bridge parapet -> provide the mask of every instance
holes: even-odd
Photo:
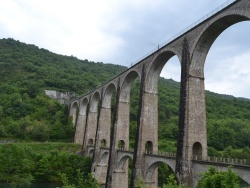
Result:
[[[221,163],[230,164],[234,165],[232,164],[241,165],[250,166],[250,161],[246,159],[230,158],[217,157],[213,156],[207,156],[204,160],[204,157],[199,156],[195,155],[197,156],[193,156],[193,161],[205,161],[210,162]]]
[[[250,160],[248,159],[247,159],[229,158],[213,156],[208,156],[204,158],[205,157],[195,155],[192,159],[194,161],[212,162],[219,163],[230,164],[235,165],[250,166]],[[176,153],[170,152],[159,151],[157,152],[146,152],[143,154],[148,155],[161,157],[169,157],[176,158]],[[134,152],[134,149],[130,148],[131,149],[125,150],[118,149],[117,152],[118,152],[124,155],[126,154],[130,154]],[[101,147],[102,153],[107,152],[109,152],[109,147]],[[91,146],[88,147],[89,151],[90,150],[94,148]]]
[[[157,153],[153,152],[155,153],[145,152],[145,154],[159,155],[158,156],[174,157],[175,158],[176,157],[176,153],[170,152],[158,151]]]

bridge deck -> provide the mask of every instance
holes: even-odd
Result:
[[[232,165],[240,167],[240,166],[245,167],[250,167],[250,160],[248,159],[229,158],[220,157],[212,156],[203,157],[203,158],[200,156],[193,156],[193,161],[200,163],[208,163],[217,165],[220,164],[228,165]],[[157,153],[144,153],[145,156],[153,156],[159,158],[176,158],[176,153],[168,152],[164,152],[160,151]],[[123,155],[130,154],[130,155],[134,152],[133,149],[128,149],[130,150],[118,150],[116,151],[125,154]],[[109,151],[109,148],[101,148],[102,150]]]

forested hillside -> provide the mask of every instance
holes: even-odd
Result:
[[[45,141],[46,140],[67,140],[72,141],[74,133],[74,126],[67,126],[67,107],[56,102],[45,95],[44,89],[52,89],[60,91],[70,91],[76,94],[82,94],[88,92],[117,74],[126,69],[126,67],[115,65],[91,62],[87,60],[80,60],[72,56],[57,55],[44,49],[40,49],[34,45],[30,45],[11,39],[2,39],[0,42],[0,137],[4,139],[20,139]]]
[[[0,144],[0,161],[1,165],[0,172],[0,188],[25,188],[29,187],[34,188],[53,188],[58,187],[69,188],[69,186],[62,186],[66,183],[72,185],[71,188],[79,187],[99,188],[96,182],[91,175],[91,158],[87,158],[75,154],[75,152],[80,150],[81,145],[65,143],[18,143],[14,144],[10,143],[11,144]]]
[[[35,84],[37,88],[42,88],[53,89],[61,91],[71,91],[80,94],[86,93],[90,89],[94,89],[98,85],[114,76],[126,69],[126,67],[98,62],[97,63],[86,60],[80,60],[72,56],[66,56],[55,54],[43,48],[40,49],[34,45],[30,45],[11,39],[2,39],[0,42],[0,67],[1,73],[0,75],[1,83],[26,82],[30,85]]]
[[[85,93],[95,88],[126,69],[126,67],[98,62],[97,63],[86,60],[80,60],[72,56],[66,56],[55,54],[46,50],[11,39],[1,39],[0,45],[0,139],[6,139],[37,140],[41,141],[52,140],[65,140],[72,141],[74,133],[73,126],[67,126],[67,108],[46,96],[43,89],[52,89],[60,91],[70,91],[80,95]],[[209,154],[214,155],[229,155],[234,157],[249,158],[250,152],[250,100],[226,95],[221,95],[206,91],[208,139]],[[159,82],[159,146],[161,150],[171,151],[175,151],[176,146],[179,102],[179,83],[172,80],[161,78]],[[139,83],[135,81],[131,95],[131,140],[135,132],[139,87]]]

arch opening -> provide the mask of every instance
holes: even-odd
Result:
[[[126,155],[124,156],[119,160],[117,168],[120,171],[125,171],[123,172],[127,173],[127,179],[128,187],[130,187],[131,180],[132,176],[133,160],[132,156],[133,158],[133,156]]]
[[[79,107],[77,102],[74,102],[71,107],[70,112],[70,116],[72,119],[72,123],[75,128],[76,126],[79,113]]]
[[[250,38],[247,37],[250,26],[247,16],[234,14],[225,16],[219,19],[209,26],[197,41],[197,43],[194,49],[193,56],[190,68],[191,73],[197,76],[205,77],[205,85],[207,90],[205,94],[206,109],[206,116],[208,155],[211,156],[234,157],[239,158],[243,155],[238,152],[237,156],[233,155],[235,149],[236,150],[247,146],[245,142],[242,142],[242,138],[246,138],[250,136],[250,133],[245,131],[246,124],[250,123],[244,115],[245,111],[244,107],[240,109],[237,107],[244,103],[241,99],[234,97],[241,97],[250,98],[249,93],[246,88],[249,88],[249,80],[250,70],[248,64],[250,56],[249,55],[250,50],[248,47],[250,43]],[[240,123],[238,120],[246,121],[249,123]],[[220,153],[218,152],[226,150],[231,151]],[[217,93],[220,93],[224,95],[218,95]],[[204,156],[204,147],[202,153]]]
[[[89,144],[89,140],[91,139],[93,143],[90,145],[94,145],[97,129],[98,120],[98,116],[100,105],[100,95],[99,91],[96,91],[91,94],[91,96],[90,103],[88,109],[88,113],[86,129],[85,133],[84,144],[83,142],[84,147],[88,146]]]
[[[124,102],[129,102],[130,100],[130,98],[132,86],[135,81],[135,80],[139,78],[139,73],[135,71],[132,71],[128,73],[125,78],[122,85],[121,89],[120,100]]]
[[[122,140],[121,139],[118,143],[118,149],[121,150],[125,150],[125,142]]]
[[[111,103],[112,105],[111,101],[113,94],[116,90],[116,87],[114,83],[110,83],[106,89],[105,91],[104,98],[102,104],[103,107],[107,108],[111,108]]]
[[[88,142],[88,146],[93,146],[94,142],[93,144],[93,139],[89,139]]]
[[[213,92],[239,97],[250,98],[248,87],[250,70],[248,66],[248,62],[250,57],[250,50],[249,46],[250,42],[250,38],[246,37],[250,28],[250,21],[245,21],[234,24],[223,30],[216,40],[212,41],[207,51],[207,55],[203,61],[204,72],[206,84],[206,89]],[[192,63],[196,63],[195,61]]]
[[[90,112],[98,112],[98,108],[100,100],[100,94],[97,90],[93,95],[91,99],[90,106]]]
[[[85,134],[86,122],[86,117],[88,105],[88,98],[84,98],[84,100],[83,98],[80,104],[79,113],[77,112],[76,111],[77,115],[77,120],[75,130],[75,134],[74,143],[82,144],[84,139]]]
[[[191,63],[190,68],[190,74],[202,77],[204,76],[204,68],[205,60],[212,45],[214,43],[218,36],[219,36],[227,29],[233,25],[240,22],[248,20],[248,18],[244,16],[233,14],[235,15],[228,15],[223,17],[219,19],[213,23],[203,32],[198,40],[194,50],[194,52]]]
[[[116,137],[117,141],[116,141],[115,149],[118,150],[128,150],[130,146],[133,147],[133,139],[135,136],[135,131],[130,131],[133,130],[137,130],[135,129],[131,126],[136,125],[137,110],[139,101],[138,99],[139,97],[139,88],[135,87],[139,85],[139,83],[137,80],[140,76],[139,71],[138,73],[136,69],[135,70],[131,70],[124,75],[124,76],[125,77],[121,76],[120,83],[120,91],[118,104],[117,109],[117,116],[119,117],[117,122]],[[124,172],[123,176],[124,180],[122,181],[127,182],[129,181],[129,165],[128,161],[123,158],[120,162],[120,166],[118,169],[123,171]],[[131,134],[133,138],[131,140]],[[134,91],[134,87],[135,89],[137,91]],[[134,97],[133,95],[135,95],[135,99]],[[120,152],[122,151],[118,151],[118,153]]]
[[[107,143],[105,139],[102,139],[101,142],[101,147],[107,147]]]
[[[139,109],[140,91],[140,83],[141,85],[139,78],[136,78],[131,88],[130,96],[131,95],[129,114],[129,148],[134,148],[136,134],[137,128],[138,108]]]
[[[180,55],[178,51],[168,49],[168,51],[161,52],[152,63],[146,78],[147,82],[145,88],[146,92],[151,94],[145,94],[148,98],[150,102],[147,104],[150,111],[151,117],[147,119],[147,123],[148,130],[152,131],[153,134],[148,136],[146,140],[153,142],[148,144],[148,146],[145,146],[145,151],[149,153],[149,154],[159,150],[166,152],[176,152],[177,148],[176,146],[177,140],[178,126],[179,104],[179,98],[180,84],[172,79],[166,79],[159,76],[163,75],[169,77],[174,75],[176,80],[180,80],[181,75],[180,60],[181,60]],[[153,182],[157,181],[158,167],[157,169],[157,162],[154,167],[154,165],[149,169],[147,182]],[[149,149],[152,147],[154,149]]]
[[[157,114],[157,119],[155,125],[158,130],[158,140],[159,138],[158,148],[160,151],[171,152],[176,152],[176,147],[178,131],[178,126],[179,104],[180,80],[181,74],[180,53],[173,51],[166,51],[159,55],[153,63],[147,75],[147,79],[149,82],[146,86],[148,92],[152,92],[158,94],[155,97],[158,104],[157,111],[153,114]]]
[[[145,144],[145,153],[148,154],[153,154],[153,143],[151,141],[147,141]]]
[[[103,147],[109,147],[111,141],[110,140],[110,135],[113,124],[114,124],[113,119],[115,107],[115,100],[116,88],[115,84],[111,82],[108,85],[104,91],[102,100],[101,113],[100,111],[99,126],[98,130],[99,138],[101,141],[100,146]]]
[[[164,184],[168,184],[169,180],[168,178],[171,176],[174,176],[175,178],[175,172],[174,174],[173,168],[171,168],[167,163],[160,161],[156,161],[158,162],[153,163],[148,169],[146,173],[146,182],[149,182],[154,181],[153,176],[154,178],[157,174],[158,183],[158,187],[162,187]]]
[[[119,133],[119,137],[117,139],[122,140],[126,143],[124,144],[125,148],[123,149],[129,149],[129,147],[134,148],[135,133],[136,135],[137,119],[139,103],[140,80],[140,74],[136,71],[132,70],[132,71],[128,73],[124,79],[123,84],[122,82],[120,97],[120,101],[122,108],[123,113],[120,117],[122,116],[122,120],[121,133]]]
[[[202,146],[200,142],[195,142],[193,145],[192,149],[192,153],[193,159],[198,160],[202,160]]]
[[[108,152],[104,152],[101,157],[101,161],[100,164],[108,164],[108,157],[109,153]]]
[[[168,74],[170,73],[168,72],[175,70],[175,72],[179,73],[180,76],[180,71],[176,70],[176,66],[179,66],[174,64],[173,65],[175,66],[169,66],[169,62],[174,61],[172,62],[176,62],[176,59],[180,59],[180,55],[178,54],[178,52],[170,51],[167,51],[163,52],[156,58],[151,66],[149,71],[147,75],[148,84],[146,86],[146,91],[152,93],[157,93],[158,91],[158,87],[159,77],[162,76],[169,78],[170,75],[172,76],[170,77],[179,78],[173,74]],[[167,69],[173,69],[168,71]],[[165,68],[165,64],[167,68]],[[170,61],[168,60],[173,59]],[[175,57],[177,56],[178,58]],[[163,69],[164,67],[164,71]],[[180,66],[180,63],[179,64]]]
[[[88,100],[87,98],[84,98],[81,103],[80,108],[79,114],[82,115],[86,115],[87,112]]]

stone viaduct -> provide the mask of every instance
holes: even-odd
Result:
[[[70,114],[73,118],[73,123],[76,127],[75,138],[75,143],[82,143],[82,152],[86,155],[93,156],[93,162],[92,171],[95,177],[99,182],[107,187],[119,188],[128,187],[128,159],[132,157],[133,161],[132,175],[130,187],[135,187],[135,181],[139,176],[144,180],[148,187],[157,187],[157,166],[162,162],[166,163],[175,173],[179,183],[195,186],[200,176],[200,173],[206,170],[208,165],[213,165],[220,170],[225,170],[228,165],[233,163],[233,170],[244,180],[250,184],[250,167],[245,164],[246,161],[229,161],[225,159],[212,159],[207,156],[206,107],[205,103],[204,74],[204,66],[206,58],[210,48],[218,36],[230,26],[250,19],[250,0],[231,0],[207,17],[178,35],[174,38],[146,57],[141,60],[131,67],[102,86],[91,92],[75,100],[70,102]],[[170,58],[176,55],[181,63],[181,82],[179,116],[179,128],[177,154],[172,154],[162,155],[158,153],[158,81],[161,71]],[[131,86],[136,78],[140,80],[140,96],[135,144],[133,151],[129,150],[130,99],[130,94]],[[111,126],[111,99],[113,94],[116,95],[116,106],[114,112],[114,118]]]

